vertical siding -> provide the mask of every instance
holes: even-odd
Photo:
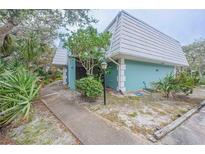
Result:
[[[145,82],[147,87],[150,88],[151,88],[153,80],[154,81],[158,81],[158,80],[163,78],[168,74],[174,71],[174,67],[165,65],[157,64],[142,62],[129,60],[125,60],[126,67],[125,74],[126,78],[125,85],[127,91],[131,91],[144,88],[143,80]]]
[[[68,66],[68,73],[67,71],[68,75],[67,73],[68,77],[67,75],[68,81],[68,86],[71,90],[75,90],[76,88],[76,59],[71,57],[69,57],[68,63],[67,68]]]
[[[107,74],[106,75],[106,86],[109,88],[113,88],[111,89],[117,90],[118,84],[117,78],[118,74],[117,65],[111,62],[108,64],[108,70],[109,70]]]

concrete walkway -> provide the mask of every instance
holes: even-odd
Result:
[[[59,93],[54,95],[49,95],[48,97],[44,97],[42,100],[52,112],[56,115],[58,119],[60,119],[83,144],[138,144],[148,144],[148,141],[130,132],[126,129],[122,128],[117,129],[111,124],[105,121],[104,120],[93,113],[90,112],[82,106],[77,103],[73,100],[72,99],[72,93],[71,93],[67,90],[61,91],[63,90],[57,92]]]
[[[203,107],[198,113],[194,114],[191,118],[186,121],[181,125],[171,132],[164,137],[161,141],[162,144],[175,144],[179,145],[180,144],[184,145],[197,144],[205,144],[205,107]]]

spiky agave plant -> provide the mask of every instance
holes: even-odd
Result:
[[[18,117],[21,116],[25,118],[28,118],[31,105],[32,102],[38,94],[38,93],[40,86],[38,86],[37,81],[38,83],[38,78],[34,75],[23,68],[17,68],[17,70],[12,72],[10,71],[6,71],[2,74],[0,76],[0,127],[8,124]]]

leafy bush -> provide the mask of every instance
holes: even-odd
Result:
[[[42,86],[43,85],[46,85],[53,82],[57,80],[62,80],[62,72],[58,69],[50,69],[47,71],[42,67],[38,67],[35,71],[35,72],[41,81]]]
[[[182,72],[178,74],[177,74],[176,78],[173,74],[168,74],[165,78],[159,81],[154,83],[153,85],[154,85],[155,90],[161,92],[165,97],[169,98],[171,94],[178,92],[182,92],[187,95],[192,93],[193,92],[193,88],[199,83],[199,79],[195,76],[192,76],[186,72]]]
[[[192,93],[193,92],[193,88],[199,83],[199,78],[198,78],[195,76],[193,76],[186,72],[183,72],[179,73],[176,77],[176,79],[175,79],[180,91],[181,91],[187,95]]]
[[[13,58],[8,61],[6,61],[2,59],[0,59],[0,74],[1,74],[7,70],[14,71],[17,69],[15,68],[22,67],[23,67],[23,64],[18,60],[14,58]]]
[[[77,81],[77,87],[83,95],[90,98],[94,98],[94,99],[102,95],[103,89],[102,83],[99,81],[90,76],[91,77],[86,77],[81,79]]]
[[[153,83],[154,87],[155,90],[161,93],[166,97],[169,98],[171,93],[174,92],[176,92],[178,89],[175,79],[173,74],[168,74],[164,79],[160,80],[157,82],[155,82]]]
[[[22,68],[16,68],[16,71],[6,71],[0,75],[0,127],[4,125],[6,125],[13,121],[14,119],[20,116],[23,116],[24,118],[28,118],[28,117],[32,102],[37,95],[40,87],[37,83],[38,82],[38,78],[33,74],[21,67]]]

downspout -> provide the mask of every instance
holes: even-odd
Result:
[[[117,65],[118,65],[118,68],[120,64],[115,61],[115,60],[110,57],[107,58],[110,60]]]

